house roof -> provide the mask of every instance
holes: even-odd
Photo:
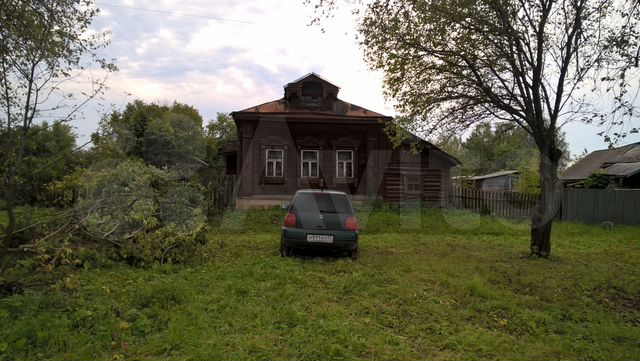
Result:
[[[376,118],[387,118],[387,116],[347,102],[337,99],[333,103],[331,108],[327,109],[299,108],[294,108],[290,106],[289,102],[283,98],[251,107],[233,113],[256,113],[276,115],[277,114],[284,114],[330,115],[334,115],[355,117]]]
[[[498,177],[506,175],[516,174],[520,173],[519,171],[515,170],[507,170],[505,171],[501,171],[479,176],[460,176],[452,177],[452,179],[467,180],[471,180],[475,181],[477,180],[481,180]]]
[[[404,140],[404,144],[409,146],[413,143],[418,143],[423,147],[427,149],[434,150],[441,153],[455,165],[453,166],[462,165],[462,162],[454,156],[443,150],[434,144],[425,139],[420,136],[408,131],[409,135],[409,138]]]
[[[312,116],[337,117],[345,117],[377,119],[389,117],[354,104],[349,103],[337,98],[338,93],[340,88],[336,85],[314,72],[311,72],[285,85],[283,98],[271,101],[244,109],[233,113],[236,115],[276,115],[293,116],[301,118]],[[305,93],[308,86],[315,89],[310,89],[311,93]]]
[[[290,85],[296,84],[308,78],[316,77],[321,80],[332,85],[337,88],[339,89],[341,88],[325,78],[314,72],[311,72],[291,82],[284,86],[286,88]]]
[[[559,179],[564,181],[581,180],[586,179],[592,174],[596,172],[602,172],[609,175],[627,177],[637,173],[640,171],[638,163],[640,163],[640,142],[631,144],[622,147],[595,151],[589,154],[563,172]]]
[[[473,177],[474,180],[482,180],[486,179],[499,177],[501,176],[515,174],[519,173],[519,171],[515,170],[507,170],[505,171],[501,171],[488,174],[484,175],[476,176]]]
[[[610,175],[627,177],[632,176],[640,172],[640,162],[634,162],[632,163],[616,163],[603,169],[604,173]]]

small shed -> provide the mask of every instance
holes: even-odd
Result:
[[[520,171],[515,170],[506,170],[478,176],[465,176],[453,177],[454,182],[467,187],[471,187],[475,189],[486,191],[500,191],[515,192],[518,183],[521,179]]]

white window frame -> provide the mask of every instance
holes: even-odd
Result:
[[[301,162],[300,173],[301,178],[319,178],[319,167],[320,161],[319,156],[320,158],[319,150],[309,149],[302,149],[300,152],[300,158]],[[304,160],[303,154],[306,152],[312,152],[316,154],[315,160]],[[304,173],[304,165],[305,163],[309,163],[309,176],[305,176]],[[316,174],[314,175],[312,174],[312,170],[311,163],[316,163]]]
[[[284,171],[285,173],[284,164],[284,150],[279,148],[267,148],[265,152],[265,176],[271,178],[280,178],[284,177]],[[269,159],[269,151],[275,151],[279,152],[281,156],[279,160],[275,159]],[[269,168],[268,166],[269,162],[273,162],[273,175],[269,175]],[[281,175],[277,175],[277,168],[276,163],[281,162]]]
[[[421,178],[419,174],[407,174],[404,176],[405,190],[406,193],[417,194],[421,193]],[[412,177],[416,177],[418,180],[417,184],[418,186],[418,190],[413,190],[409,189],[409,178]]]
[[[335,154],[336,164],[336,178],[347,179],[353,178],[354,174],[354,151],[349,149],[338,149]],[[343,161],[339,160],[338,153],[341,152],[349,152],[351,156],[350,161]],[[351,164],[351,174],[350,176],[346,176],[346,164],[348,162],[352,163]],[[344,163],[344,173],[345,175],[341,176],[339,176],[340,163]]]

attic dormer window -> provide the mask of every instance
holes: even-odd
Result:
[[[310,81],[303,83],[301,94],[305,98],[306,97],[319,98],[323,96],[323,87],[321,83],[317,81]]]

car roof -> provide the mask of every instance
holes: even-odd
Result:
[[[339,195],[343,195],[347,196],[348,195],[344,192],[334,190],[324,189],[326,190],[314,189],[304,189],[296,191],[296,194],[305,193],[310,193],[314,194],[318,193],[334,194]]]

